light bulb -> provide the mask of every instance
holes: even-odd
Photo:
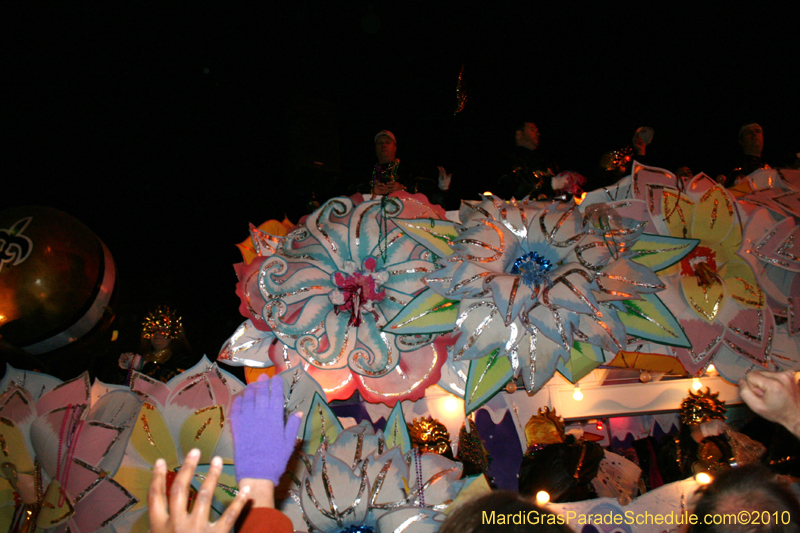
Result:
[[[443,406],[444,409],[449,412],[453,412],[458,411],[461,407],[459,400],[452,396],[450,396],[445,399]]]
[[[550,496],[548,492],[544,491],[539,491],[536,495],[536,500],[539,505],[543,505],[549,502],[550,500]]]
[[[577,401],[579,401],[583,399],[583,394],[581,391],[580,387],[576,384],[574,388],[573,398]]]
[[[711,475],[706,472],[700,472],[696,474],[695,479],[696,482],[701,485],[706,485],[710,483],[711,483],[712,479]]]
[[[700,378],[694,377],[696,378],[693,378],[692,387],[696,392],[702,388],[702,385],[699,379]]]

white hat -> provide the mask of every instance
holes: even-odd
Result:
[[[378,142],[377,141],[380,136],[386,136],[390,137],[396,144],[396,138],[394,134],[391,131],[387,130],[381,130],[376,134],[374,138],[374,142]]]

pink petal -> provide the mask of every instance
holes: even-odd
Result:
[[[409,400],[413,401],[423,397],[427,387],[438,382],[441,375],[441,368],[446,360],[446,346],[448,342],[453,343],[448,338],[440,337],[432,343],[412,352],[404,352],[397,366],[385,376],[378,378],[370,378],[360,375],[355,375],[359,391],[366,401],[373,403],[383,403],[389,406],[393,406],[399,401]]]

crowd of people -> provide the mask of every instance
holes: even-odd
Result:
[[[214,490],[222,470],[222,461],[218,456],[212,460],[210,469],[195,498],[192,507],[188,508],[189,487],[201,454],[196,450],[190,450],[167,495],[167,464],[161,459],[156,464],[148,496],[151,531],[157,533],[226,532],[238,521],[240,532],[293,532],[292,521],[275,508],[275,488],[294,451],[301,414],[295,414],[284,420],[283,380],[262,375],[235,400],[230,417],[234,441],[235,464],[239,493],[218,521],[209,523],[209,513]],[[692,506],[698,522],[689,526],[689,532],[714,531],[776,531],[800,532],[800,502],[785,480],[776,476],[768,467],[758,464],[731,467],[720,472],[712,482],[698,490]],[[536,500],[529,486],[519,493],[495,491],[464,503],[448,515],[439,530],[443,533],[474,533],[494,531],[498,525],[486,523],[485,514],[492,512],[503,514],[536,511],[537,523],[508,524],[503,530],[515,532],[538,531],[570,531],[563,521]],[[755,413],[786,428],[796,440],[795,445],[800,448],[800,387],[793,372],[772,373],[752,371],[739,384],[740,396]],[[714,525],[714,520],[704,520],[705,516],[726,515],[743,511],[785,517],[760,524]],[[578,467],[591,461],[586,457],[602,450],[585,450],[580,455]],[[536,491],[547,490],[557,497],[559,488],[533,483]],[[526,476],[531,479],[548,478],[547,474],[533,469]],[[549,461],[551,467],[569,469],[556,461]],[[571,468],[567,477],[573,477]]]
[[[648,155],[648,146],[653,142],[654,130],[648,127],[641,127],[636,130],[629,145],[606,153],[599,162],[596,172],[589,178],[580,177],[580,183],[575,183],[576,172],[564,172],[556,159],[540,145],[541,133],[535,122],[526,118],[513,125],[510,145],[494,168],[494,174],[485,181],[491,192],[504,199],[528,197],[535,200],[549,199],[566,194],[580,195],[584,186],[593,189],[611,185],[630,173],[634,160],[642,164],[660,167],[660,161]],[[397,156],[397,138],[391,131],[381,130],[374,138],[377,161],[368,184],[356,186],[360,192],[382,197],[401,190],[413,193],[424,193],[432,203],[441,205],[448,209],[455,209],[457,200],[449,194],[452,177],[442,166],[437,167],[438,172],[421,168],[400,160]],[[764,137],[763,128],[756,122],[740,127],[738,139],[741,152],[727,174],[718,174],[715,179],[725,187],[734,186],[754,170],[773,168],[763,159]],[[680,188],[694,176],[691,169],[684,165],[673,169],[680,182],[676,184]],[[783,167],[797,169],[800,165],[800,155],[794,154],[779,163]],[[564,182],[569,176],[569,183]]]

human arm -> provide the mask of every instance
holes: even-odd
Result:
[[[167,467],[163,458],[156,461],[148,493],[148,507],[151,533],[226,533],[230,531],[249,498],[249,489],[242,489],[217,522],[213,523],[209,522],[209,514],[215,488],[222,469],[222,460],[218,457],[214,457],[206,477],[198,492],[191,511],[187,511],[189,487],[200,457],[200,451],[194,448],[187,455],[170,489],[169,501],[166,494],[166,483]]]
[[[286,515],[274,508],[274,495],[275,485],[269,480],[250,478],[244,478],[239,481],[240,490],[248,486],[252,506],[246,513],[237,533],[259,533],[266,531],[265,524],[269,524],[269,532],[274,533],[292,533],[294,529],[292,522]]]
[[[392,181],[385,184],[386,187],[388,192],[386,193],[389,194],[406,189],[406,187],[401,183],[396,181]]]
[[[720,435],[724,433],[727,425],[723,420],[715,419],[695,425],[691,432],[691,437],[698,443],[699,443],[708,437]]]
[[[405,190],[406,188],[402,183],[395,181],[385,182],[387,183],[379,182],[375,182],[372,193],[374,195],[372,196],[387,195],[400,190]]]
[[[641,137],[636,136],[633,140],[633,148],[636,155],[641,156],[646,156],[646,144]]]
[[[781,424],[795,436],[800,439],[800,389],[793,371],[777,372],[752,371],[738,382],[740,396],[751,409],[757,414],[768,420]]]
[[[653,136],[653,129],[648,127],[639,127],[636,131],[632,140],[633,148],[637,156],[642,157],[646,156],[646,147],[651,143]]]
[[[249,493],[253,508],[274,508],[275,504],[274,495],[275,485],[271,480],[252,478],[242,478],[238,483],[240,488],[248,487]]]
[[[388,188],[386,183],[380,182],[376,182],[373,184],[372,195],[375,196],[380,196],[388,194]]]

